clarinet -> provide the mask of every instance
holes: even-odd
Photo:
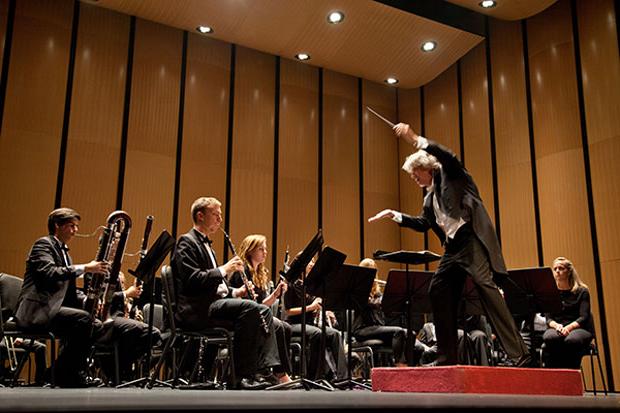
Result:
[[[142,261],[146,255],[147,251],[148,241],[152,227],[154,218],[151,214],[146,217],[146,222],[141,248],[139,253],[140,257],[140,261]],[[131,308],[127,317],[135,320],[138,314],[137,304],[133,298],[128,299]],[[136,286],[140,286],[143,282],[140,278],[136,278],[135,283]]]
[[[257,302],[257,297],[254,291],[250,288],[249,281],[245,272],[245,269],[242,269],[240,272],[241,277],[248,294],[253,301]],[[237,256],[235,248],[228,234],[224,230],[220,228],[224,235],[226,241],[233,255],[233,256]],[[270,330],[264,317],[263,314],[259,313],[260,320],[263,328],[266,334],[269,334]]]

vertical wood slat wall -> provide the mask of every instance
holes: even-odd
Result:
[[[581,64],[591,179],[591,186],[594,205],[593,210],[597,233],[598,259],[600,275],[598,282],[588,280],[590,286],[601,285],[598,294],[604,296],[605,313],[599,310],[601,317],[601,324],[604,315],[607,332],[608,348],[616,384],[619,380],[620,352],[620,316],[620,305],[617,296],[620,286],[618,275],[620,271],[620,224],[618,220],[618,199],[620,199],[620,168],[618,161],[620,154],[620,105],[618,101],[618,92],[620,88],[620,62],[618,58],[617,17],[618,10],[610,0],[594,5],[582,2],[576,2],[577,23],[580,42]],[[601,325],[597,324],[598,339],[601,343]]]
[[[189,33],[183,74],[183,31],[136,19],[134,44],[130,44],[130,17],[81,3],[75,17],[73,1],[16,1],[2,112],[0,183],[2,222],[6,236],[0,239],[0,271],[22,275],[25,256],[34,239],[45,233],[45,216],[53,208],[58,175],[73,23],[79,17],[64,169],[61,204],[75,207],[83,214],[82,233],[93,231],[116,205],[124,104],[129,103],[126,157],[121,205],[135,221],[128,252],[138,249],[146,214],[156,215],[154,233],[177,224],[179,234],[190,228],[189,204],[200,195],[214,195],[224,202],[230,189],[230,232],[237,245],[247,233],[265,233],[277,266],[287,244],[293,254],[302,248],[321,222],[327,244],[346,253],[352,264],[377,249],[423,249],[423,237],[387,222],[359,225],[380,208],[397,208],[414,214],[419,211],[423,194],[399,167],[411,149],[395,139],[387,127],[362,109],[368,104],[391,118],[407,122],[460,155],[477,182],[490,215],[495,215],[493,199],[497,198],[503,251],[509,268],[548,265],[557,254],[571,258],[590,287],[601,349],[609,372],[620,372],[617,330],[620,310],[614,297],[618,290],[618,168],[615,161],[620,150],[618,45],[614,1],[588,2],[559,1],[545,12],[522,23],[490,20],[490,48],[480,45],[422,89],[399,90],[239,47]],[[97,239],[77,239],[71,249],[76,261],[92,260]],[[7,39],[9,1],[0,2],[0,30]],[[585,131],[582,127],[577,78],[582,73]],[[497,163],[494,171],[489,139],[494,132]],[[429,249],[440,252],[441,245],[430,235]],[[131,98],[127,103],[123,89],[130,78]],[[578,31],[580,59],[575,54],[574,30]],[[128,73],[128,52],[133,47],[133,69]],[[571,21],[571,7],[576,7],[578,28]],[[174,192],[178,191],[178,216],[174,216]],[[385,278],[389,264],[382,263],[381,276]],[[127,258],[127,267],[132,269],[135,259]],[[490,72],[486,64],[487,49],[490,53]],[[218,254],[224,248],[217,236]],[[180,101],[184,74],[184,102]],[[497,178],[497,192],[493,187],[493,173]],[[175,189],[175,172],[181,176]],[[182,122],[182,141],[177,135]]]

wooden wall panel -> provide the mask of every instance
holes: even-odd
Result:
[[[278,200],[277,210],[278,218],[278,230],[277,245],[273,249],[278,267],[271,269],[274,273],[281,268],[286,248],[290,246],[291,259],[302,249],[318,229],[318,122],[319,118],[318,97],[318,69],[308,65],[282,58],[280,73],[280,96]]]
[[[467,169],[473,177],[479,190],[482,199],[492,222],[495,223],[492,157],[490,136],[488,86],[486,63],[486,41],[477,46],[461,59],[462,120],[464,147],[464,162]]]
[[[620,376],[620,334],[620,302],[617,298],[617,293],[620,289],[620,225],[619,221],[620,177],[620,109],[620,63],[618,57],[617,24],[613,0],[595,2],[577,2],[577,8],[586,121],[587,126],[594,208],[596,222],[605,308],[611,358],[614,374],[616,392],[620,388],[618,384]],[[602,382],[597,377],[597,383]]]
[[[358,98],[357,78],[325,70],[323,82],[323,225],[324,238],[329,245],[346,254],[348,263],[357,264],[360,259],[360,214],[359,155]]]
[[[182,31],[137,18],[136,26],[129,124],[127,140],[127,151],[122,208],[129,213],[134,222],[133,233],[127,244],[127,252],[134,253],[139,249],[147,214],[155,217],[152,232],[156,236],[164,229],[171,231],[174,196],[174,184],[176,156],[182,51]],[[132,268],[138,258],[134,257],[123,261],[127,268]]]
[[[402,139],[398,139],[399,165],[399,172],[398,176],[400,192],[400,203],[399,210],[413,215],[418,213],[422,210],[423,196],[422,190],[401,167],[407,157],[415,151],[412,145],[407,143]],[[420,93],[420,89],[407,89],[409,90],[398,89],[398,121],[407,123],[416,131],[420,134],[422,119]],[[400,229],[401,248],[404,250],[419,251],[424,249],[424,234],[412,230],[407,228]]]
[[[63,183],[62,204],[74,208],[82,214],[85,223],[80,228],[82,233],[91,233],[97,226],[105,225],[107,216],[116,207],[126,75],[129,28],[129,17],[109,10],[82,3],[80,7],[80,15],[77,42],[65,168]],[[79,239],[72,246],[72,257],[77,262],[87,262],[95,258],[99,236],[87,239]]]
[[[47,233],[46,224],[48,214],[54,207],[65,97],[73,11],[73,1],[41,1],[17,2],[14,24],[10,65],[8,76],[2,128],[0,139],[0,195],[1,225],[5,235],[0,240],[0,260],[2,271],[22,276],[24,269],[24,262],[30,247],[36,238]],[[85,220],[83,224],[88,227],[90,222]]]
[[[457,73],[456,64],[450,68],[430,83],[424,87],[425,109],[425,123],[426,137],[446,146],[454,152],[460,159],[459,124],[458,94],[457,83]],[[429,230],[428,235],[429,245],[429,250],[439,254],[443,254],[443,248],[440,242],[433,232]],[[431,263],[430,268],[436,268],[437,263]]]
[[[178,235],[187,232],[193,225],[190,208],[194,200],[202,196],[214,196],[223,203],[226,198],[226,176],[228,141],[228,127],[230,84],[230,65],[231,45],[195,34],[188,34],[188,41],[183,128],[183,141],[180,176],[178,227]],[[223,234],[216,234],[214,247],[218,254],[223,251]]]
[[[554,258],[561,255],[571,259],[591,291],[592,310],[598,325],[598,304],[595,279],[585,177],[576,77],[570,6],[568,1],[560,1],[540,15],[529,20],[527,25],[532,96],[533,119],[536,149],[541,226],[544,263],[550,266]]]
[[[491,20],[490,33],[492,69],[493,99],[497,168],[498,192],[501,225],[502,251],[508,268],[538,266],[538,260],[533,186],[528,123],[527,104],[521,23]]]
[[[237,52],[235,74],[234,123],[232,148],[233,152],[231,181],[230,234],[233,243],[238,245],[244,237],[250,234],[263,234],[267,236],[269,250],[271,246],[273,213],[274,128],[275,84],[275,57],[246,48],[238,47]]]
[[[365,218],[364,223],[364,247],[365,257],[372,257],[375,250],[394,251],[400,250],[400,228],[393,222],[384,220],[373,223],[368,223],[367,218],[386,208],[399,209],[399,187],[398,183],[400,167],[398,156],[398,139],[389,126],[365,109],[363,117],[364,189],[364,209],[362,213]],[[370,106],[388,119],[397,119],[396,94],[396,89],[389,86],[368,81],[363,82],[363,98],[362,107]],[[379,272],[383,277],[387,276],[387,271],[395,266],[391,263],[384,261],[378,261]]]
[[[9,4],[9,1],[2,1],[0,4],[0,68],[2,67],[4,56],[4,51],[6,44],[6,35]]]

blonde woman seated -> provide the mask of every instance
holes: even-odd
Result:
[[[269,278],[269,272],[265,265],[267,254],[267,241],[264,235],[255,234],[246,236],[240,245],[238,253],[239,257],[243,260],[245,267],[245,273],[258,302],[269,307],[273,305],[282,295],[287,289],[287,284],[281,281],[274,289],[273,284]],[[291,381],[289,374],[292,370],[291,366],[289,349],[291,340],[291,326],[287,323],[273,316],[273,321],[274,329],[281,365],[274,368],[274,373],[280,383],[285,383]],[[230,285],[235,288],[240,287],[244,285],[242,274],[237,272],[230,277]]]
[[[545,313],[548,329],[542,334],[548,358],[546,366],[554,368],[561,368],[580,369],[581,359],[589,345],[594,335],[593,321],[590,309],[590,297],[588,287],[581,280],[571,261],[563,257],[559,257],[554,260],[552,268],[555,281],[560,294],[562,309],[558,313]]]

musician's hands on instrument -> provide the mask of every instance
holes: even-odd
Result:
[[[417,139],[419,136],[408,124],[404,123],[397,123],[393,128],[394,133],[399,137],[403,138],[406,141],[417,147]]]
[[[107,262],[103,261],[98,261],[94,260],[84,265],[84,268],[85,272],[101,274],[107,274],[110,268],[110,266]]]
[[[278,298],[287,291],[288,287],[288,283],[284,282],[285,281],[280,281],[276,287],[275,290],[275,297]]]
[[[311,311],[313,312],[317,311],[320,311],[322,307],[322,300],[320,297],[316,297],[313,302],[307,307],[307,311]]]
[[[334,312],[330,310],[327,310],[325,313],[327,319],[329,320],[328,325],[329,326],[333,327],[337,325],[337,319]]]
[[[235,288],[233,290],[233,297],[240,298],[246,297],[247,296],[251,296],[244,283],[241,287]],[[248,281],[248,285],[251,291],[252,295],[254,294],[255,287],[251,281]]]
[[[140,286],[132,285],[124,291],[126,298],[139,298],[142,292],[142,286]]]
[[[395,214],[395,211],[391,209],[384,209],[372,217],[369,218],[368,221],[370,223],[378,220],[387,218],[390,219],[394,218]]]
[[[244,270],[244,265],[242,259],[237,256],[235,256],[231,259],[225,264],[222,267],[224,271],[227,276],[235,272],[240,272]]]

